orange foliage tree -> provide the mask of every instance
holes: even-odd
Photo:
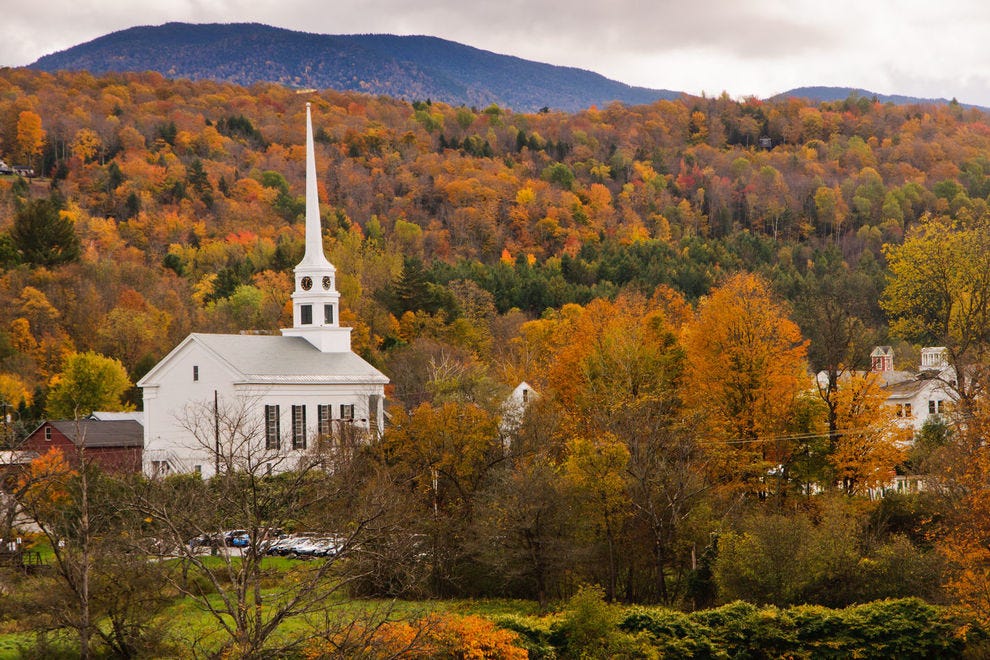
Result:
[[[861,494],[862,490],[889,484],[895,473],[895,467],[905,459],[905,448],[911,439],[911,429],[898,426],[889,407],[885,405],[886,395],[876,373],[859,374],[851,373],[840,384],[835,396],[837,433],[834,439],[834,446],[829,458],[836,479],[848,494]]]
[[[13,483],[12,488],[8,483],[8,491],[12,496],[4,508],[3,538],[9,538],[18,509],[21,508],[34,518],[47,519],[70,499],[69,482],[77,474],[70,466],[62,451],[54,448],[31,461],[27,469]]]
[[[687,405],[704,420],[710,454],[715,461],[715,473],[720,479],[750,481],[763,478],[772,470],[782,477],[797,444],[789,436],[795,432],[794,420],[805,417],[799,412],[806,404],[806,394],[810,387],[805,364],[806,345],[797,326],[787,316],[784,307],[772,297],[767,282],[755,275],[743,273],[731,277],[700,303],[696,318],[685,326],[683,336],[686,364],[684,395]]]
[[[986,442],[990,429],[990,402],[982,398],[975,400],[966,412],[965,424],[957,425],[950,457],[939,474],[930,477],[936,490],[954,496],[950,499],[951,507],[947,507],[946,534],[937,547],[950,563],[946,584],[950,593],[983,623],[990,623],[990,521],[990,449]]]

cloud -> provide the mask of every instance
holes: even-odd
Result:
[[[679,90],[764,96],[798,86],[823,84],[857,86],[884,93],[906,93],[924,96],[958,96],[960,100],[990,104],[990,50],[983,46],[990,22],[990,5],[979,0],[944,0],[939,4],[918,0],[697,0],[687,3],[671,0],[571,0],[565,3],[542,0],[418,0],[415,4],[404,0],[184,0],[49,0],[22,3],[0,23],[0,64],[25,65],[44,55],[133,25],[153,25],[171,21],[202,22],[256,22],[323,34],[364,33],[429,34],[489,50],[549,63],[585,68],[630,84]]]

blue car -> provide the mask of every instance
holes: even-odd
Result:
[[[229,532],[225,535],[225,544],[229,547],[234,547],[241,548],[248,547],[250,543],[250,536],[248,532],[241,530]]]

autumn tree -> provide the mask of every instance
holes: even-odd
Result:
[[[686,356],[685,401],[704,421],[710,457],[716,462],[715,473],[722,480],[747,482],[752,487],[754,482],[764,480],[770,470],[785,472],[793,457],[796,444],[790,437],[795,431],[794,422],[802,417],[799,413],[809,386],[805,363],[806,345],[797,326],[788,318],[784,307],[773,298],[765,281],[757,276],[743,273],[731,277],[700,303],[696,318],[684,327],[683,344]],[[778,480],[787,476],[778,473]]]
[[[42,126],[42,119],[38,114],[30,110],[26,110],[19,113],[17,122],[16,143],[16,154],[26,162],[33,166],[35,157],[41,154],[45,139],[45,132]]]
[[[18,509],[22,507],[39,515],[46,515],[52,512],[69,497],[66,482],[74,473],[62,451],[53,449],[33,460],[26,471],[5,485],[5,489],[12,497],[4,500],[4,513],[3,538],[11,538]]]
[[[482,565],[487,567],[503,583],[507,595],[535,598],[541,605],[560,595],[566,574],[574,565],[576,553],[575,528],[569,509],[570,500],[561,473],[561,467],[548,450],[518,454],[508,469],[497,471],[478,500],[476,518],[474,522],[472,540],[476,545],[473,549]]]
[[[957,383],[946,383],[957,393],[964,408],[969,407],[979,393],[990,342],[990,233],[985,225],[961,226],[944,217],[928,219],[910,232],[903,244],[884,246],[891,274],[881,302],[891,321],[891,331],[897,336],[929,346],[944,346]]]
[[[493,467],[504,461],[504,452],[495,416],[476,404],[450,401],[437,406],[424,403],[410,413],[398,412],[387,429],[382,443],[376,449],[382,463],[388,467],[396,483],[407,483],[411,494],[423,504],[422,509],[433,512],[429,519],[421,521],[421,531],[428,533],[431,540],[432,584],[435,593],[450,593],[464,559],[462,555],[465,530],[472,519],[476,498]]]
[[[91,351],[72,355],[67,359],[62,372],[52,379],[47,401],[48,415],[58,419],[78,419],[86,416],[95,410],[122,410],[121,398],[132,384],[123,365],[117,360]]]
[[[683,415],[680,386],[684,358],[675,333],[689,313],[685,301],[671,290],[662,287],[649,299],[635,295],[621,295],[615,302],[597,299],[583,307],[572,305],[523,326],[519,346],[537,357],[535,376],[545,369],[547,394],[554,394],[547,405],[559,406],[561,420],[558,443],[573,443],[579,438],[611,438],[610,447],[619,440],[629,456],[623,468],[621,496],[627,499],[626,511],[609,513],[613,518],[629,520],[650,539],[653,559],[650,595],[663,602],[675,602],[683,588],[686,568],[690,566],[689,546],[684,537],[685,523],[703,499],[708,487],[694,424]],[[576,456],[567,452],[566,462],[576,461]],[[574,496],[594,498],[592,491],[579,496],[573,491]]]
[[[848,375],[867,367],[866,360],[872,345],[876,339],[876,332],[870,330],[870,322],[878,313],[879,284],[864,273],[851,271],[841,259],[836,249],[830,249],[823,252],[800,281],[794,307],[794,318],[809,341],[808,360],[813,371],[818,375],[815,381],[818,393],[826,409],[828,433],[827,454],[833,450],[838,434],[839,387]]]
[[[168,653],[162,642],[161,625],[152,621],[165,602],[163,574],[167,566],[160,562],[145,562],[143,553],[136,554],[132,543],[142,524],[132,509],[121,506],[122,485],[116,477],[101,473],[86,454],[84,432],[80,430],[80,443],[71,461],[79,467],[74,470],[60,450],[53,450],[35,459],[18,481],[16,491],[21,511],[44,536],[52,552],[50,577],[29,583],[28,587],[44,592],[38,599],[43,613],[59,626],[76,631],[81,659],[111,652],[116,658]]]
[[[606,551],[606,580],[605,593],[608,601],[615,600],[618,574],[618,540],[622,532],[623,525],[629,513],[629,504],[625,481],[625,473],[629,458],[629,448],[612,435],[607,434],[592,440],[581,437],[574,437],[568,444],[568,453],[564,468],[564,475],[571,495],[577,505],[579,514],[578,519],[590,534],[590,539],[597,539],[604,543]]]
[[[895,475],[895,468],[905,460],[905,448],[911,439],[911,430],[899,426],[886,403],[887,395],[876,373],[849,373],[841,382],[835,396],[836,433],[828,456],[835,478],[847,494],[863,494],[865,490],[889,484]]]

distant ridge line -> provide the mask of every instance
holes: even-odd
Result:
[[[95,75],[128,71],[156,71],[169,78],[209,79],[248,86],[260,82],[280,83],[292,87],[356,91],[408,100],[432,100],[481,108],[493,104],[519,111],[534,112],[544,108],[573,111],[617,101],[634,105],[681,98],[682,92],[630,86],[586,70],[534,62],[512,56],[498,54],[435,37],[373,34],[359,35],[320,35],[253,23],[195,24],[173,22],[157,26],[140,26],[122,30],[38,59],[29,67],[50,72],[62,69],[89,71]]]

